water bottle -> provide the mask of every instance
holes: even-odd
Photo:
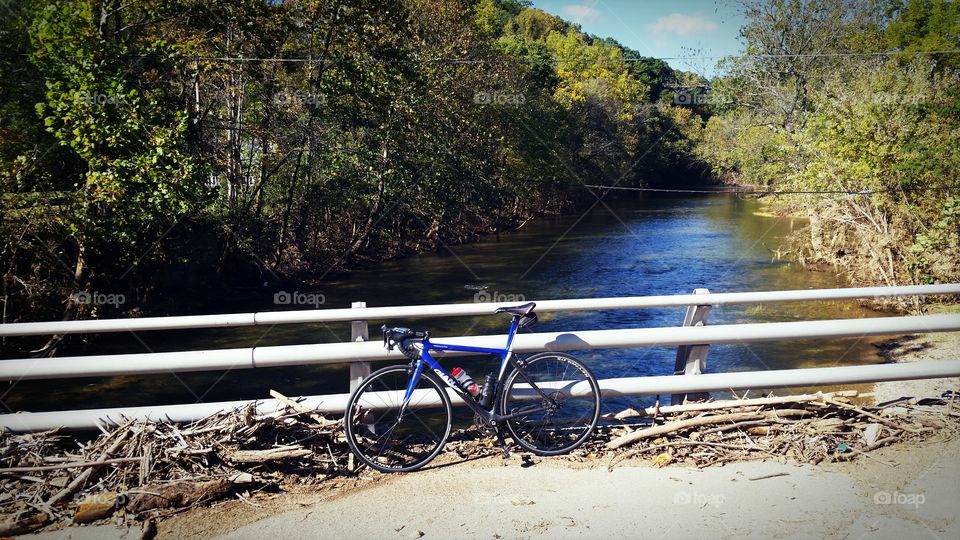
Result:
[[[480,401],[480,405],[485,408],[489,408],[493,400],[495,394],[497,381],[496,377],[494,373],[489,373],[486,377],[482,390]]]
[[[475,397],[480,393],[480,390],[471,377],[460,367],[457,367],[452,370],[451,374],[462,386],[470,394]]]

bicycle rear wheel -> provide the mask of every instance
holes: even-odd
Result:
[[[434,458],[442,449],[450,433],[452,413],[451,402],[440,381],[427,372],[422,374],[402,418],[399,414],[405,391],[413,372],[412,366],[390,366],[375,372],[362,381],[349,399],[344,418],[345,433],[350,448],[363,463],[381,472],[405,472],[417,470]]]
[[[501,397],[501,410],[503,414],[519,414],[515,417],[507,420],[505,424],[513,440],[523,448],[540,455],[559,455],[577,448],[589,437],[598,422],[600,411],[600,389],[596,379],[580,361],[567,354],[547,352],[537,354],[521,361],[521,369],[514,369],[507,378]]]

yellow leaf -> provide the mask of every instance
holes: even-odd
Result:
[[[672,462],[673,458],[669,453],[660,453],[654,460],[653,465],[656,467],[662,467]]]

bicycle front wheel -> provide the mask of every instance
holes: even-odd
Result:
[[[344,424],[347,441],[355,456],[372,468],[384,472],[407,472],[419,469],[435,457],[442,449],[450,433],[452,413],[451,402],[440,381],[427,372],[422,374],[401,418],[400,411],[406,389],[413,372],[412,366],[390,366],[377,371],[366,378],[350,397],[345,413]]]
[[[506,426],[513,440],[522,447],[539,455],[559,455],[577,448],[589,437],[598,422],[600,411],[600,389],[596,379],[580,361],[567,354],[547,352],[537,354],[521,361],[519,369],[515,368],[507,378],[501,396],[501,410],[505,415],[514,414],[518,415],[505,421]]]

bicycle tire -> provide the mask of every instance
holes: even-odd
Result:
[[[521,365],[526,377],[515,367],[507,378],[500,396],[500,411],[504,414],[522,412],[524,407],[549,407],[546,411],[541,410],[509,419],[503,422],[513,440],[525,449],[539,455],[549,456],[567,453],[583,444],[595,429],[600,416],[600,391],[598,382],[586,366],[570,354],[546,352],[534,355],[521,361]],[[530,385],[529,380],[545,391],[552,402],[536,394]],[[578,395],[574,396],[567,392],[573,384],[577,384]],[[563,387],[543,383],[551,381],[567,381]]]
[[[349,399],[344,416],[344,429],[350,449],[361,462],[380,472],[410,472],[423,467],[438,455],[450,435],[452,423],[452,405],[443,383],[430,373],[422,373],[403,419],[397,421],[405,390],[413,371],[412,366],[389,366],[375,372],[362,381]],[[423,404],[439,400],[439,406],[423,406]]]

